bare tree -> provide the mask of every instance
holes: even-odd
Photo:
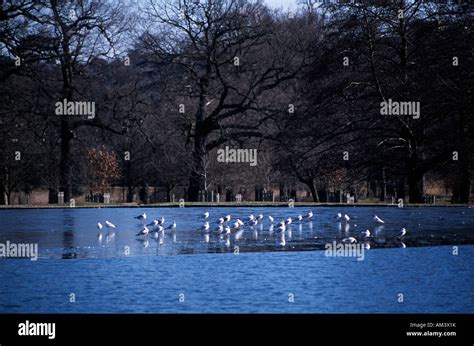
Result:
[[[268,105],[261,104],[262,96],[282,83],[294,77],[297,72],[294,65],[301,65],[301,56],[295,48],[296,42],[281,42],[288,37],[282,33],[279,23],[273,20],[268,9],[259,3],[245,0],[221,0],[191,1],[176,1],[150,2],[146,12],[148,18],[157,25],[144,34],[143,41],[146,48],[155,53],[159,60],[174,62],[182,72],[181,82],[176,85],[175,109],[179,107],[178,96],[187,97],[190,104],[185,114],[190,124],[190,136],[193,142],[192,153],[192,167],[187,198],[193,201],[197,200],[199,190],[204,188],[205,156],[210,150],[231,139],[255,136],[262,136],[259,127],[267,117]],[[187,88],[192,91],[190,96],[182,92]]]
[[[92,101],[90,100],[80,100],[81,96],[78,92],[77,81],[84,72],[87,66],[93,59],[101,56],[106,57],[112,55],[114,42],[120,38],[120,34],[124,29],[122,19],[121,4],[103,3],[91,0],[73,2],[57,0],[43,2],[43,7],[39,10],[30,29],[30,33],[47,40],[45,45],[31,45],[31,49],[40,51],[44,60],[53,61],[60,67],[60,91],[51,108],[56,101]],[[51,116],[50,121],[58,123],[60,140],[59,180],[60,190],[64,191],[65,200],[70,200],[72,193],[72,173],[71,142],[74,138],[76,129],[82,126],[105,127],[98,116],[93,119],[73,118],[62,115],[58,121]]]

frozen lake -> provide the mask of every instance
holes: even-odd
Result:
[[[166,313],[182,312],[213,313],[288,313],[293,312],[310,313],[433,312],[474,313],[474,208],[352,208],[315,207],[313,222],[293,223],[285,233],[285,246],[281,245],[281,235],[270,229],[268,219],[254,227],[247,226],[241,233],[233,230],[231,236],[219,236],[214,233],[218,217],[228,214],[246,221],[249,214],[270,214],[277,220],[307,212],[309,208],[114,208],[92,209],[28,209],[0,210],[0,243],[38,243],[39,260],[0,258],[0,312],[51,313],[99,312]],[[360,239],[360,232],[368,228],[374,236],[364,241],[370,245],[361,262],[352,257],[326,257],[324,251],[308,251],[324,249],[324,244],[350,236]],[[175,220],[177,224],[175,232],[166,231],[164,236],[141,239],[135,235],[143,224],[132,217],[145,211],[148,215],[147,223],[155,217],[164,216],[166,226]],[[209,236],[197,230],[203,223],[201,216],[205,209],[210,212],[211,230]],[[111,220],[118,227],[113,235],[104,228],[100,237],[95,224]],[[336,212],[347,213],[352,219],[347,223],[335,220]],[[394,237],[402,227],[407,229],[407,236],[401,241]],[[372,220],[374,213],[386,221],[381,227]],[[453,255],[453,246],[458,246],[458,255]],[[73,293],[76,302],[70,302]]]

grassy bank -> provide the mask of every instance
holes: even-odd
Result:
[[[144,204],[130,203],[112,204],[90,203],[77,204],[73,207],[68,204],[34,205],[18,205],[0,206],[0,209],[44,209],[71,208],[150,208],[181,207],[178,201],[173,203],[166,203]],[[184,207],[265,207],[289,207],[289,202],[254,202],[250,201],[248,202],[185,202]],[[388,207],[397,208],[397,204],[384,203],[364,202],[352,204],[340,203],[326,203],[304,202],[295,202],[293,207]],[[443,202],[433,204],[404,204],[404,207],[466,207],[469,205],[463,204],[454,204]]]

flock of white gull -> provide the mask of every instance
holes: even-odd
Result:
[[[248,220],[245,222],[238,218],[233,221],[231,215],[226,215],[219,218],[216,222],[217,226],[215,230],[211,230],[211,226],[209,220],[211,214],[207,211],[201,216],[204,222],[202,226],[195,230],[205,235],[209,240],[209,236],[212,232],[218,236],[229,236],[234,232],[237,240],[237,235],[241,235],[246,226],[254,228],[258,225],[263,223],[265,219],[263,213],[256,216],[252,214],[248,216]],[[140,230],[136,235],[138,237],[147,237],[152,234],[156,238],[163,239],[166,230],[174,231],[176,228],[176,222],[174,221],[166,227],[164,216],[154,220],[147,224],[145,224],[148,215],[144,212],[134,218],[144,223]],[[286,245],[284,234],[292,223],[296,223],[301,224],[305,222],[312,222],[314,214],[311,210],[305,215],[298,215],[295,219],[289,217],[276,223],[274,218],[270,215],[267,216],[270,232],[273,232],[275,224],[277,225],[276,230],[276,234],[282,235],[279,245]],[[360,236],[343,238],[341,243],[353,244],[359,241],[366,241],[371,237],[371,233],[369,229],[360,232]],[[337,213],[335,217],[339,222],[348,224],[351,218],[348,214]],[[109,233],[114,231],[117,227],[111,222],[106,219],[105,225]],[[398,234],[392,237],[401,241],[407,232],[403,227]],[[386,222],[374,214],[373,221],[380,225]],[[101,238],[103,226],[99,221],[97,227],[99,231],[99,237]],[[370,246],[366,243],[366,247]]]

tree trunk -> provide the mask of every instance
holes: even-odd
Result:
[[[204,172],[205,174],[205,160],[206,150],[205,145],[207,134],[211,131],[206,127],[204,119],[205,96],[208,83],[206,78],[201,78],[199,81],[199,87],[200,91],[199,96],[199,102],[197,111],[195,115],[195,130],[194,137],[193,160],[193,165],[189,183],[188,194],[188,201],[195,202],[199,201],[199,191],[204,189],[205,185]]]
[[[459,203],[461,203],[465,204],[469,203],[470,191],[470,177],[468,169],[465,168],[467,167],[462,167],[461,175],[460,179],[459,198]]]
[[[6,191],[6,185],[4,180],[2,176],[2,180],[0,183],[0,196],[2,196],[2,198],[0,202],[0,204],[5,205],[9,204],[8,203]],[[5,171],[7,170],[5,167]]]
[[[316,188],[315,187],[313,182],[306,183],[309,188],[313,199],[313,202],[315,202],[319,203],[319,195]]]
[[[418,172],[419,171],[411,171],[408,176],[408,181],[409,199],[409,203],[423,203],[423,174]]]
[[[61,121],[61,136],[60,175],[60,191],[64,191],[64,202],[68,202],[72,197],[71,167],[70,158],[70,142],[72,138],[68,120],[63,118]],[[61,116],[64,117],[64,115]]]
[[[382,182],[380,198],[378,199],[382,202],[385,202],[387,194],[386,181],[385,167],[384,169],[383,167],[382,172]]]
[[[468,148],[468,141],[469,135],[467,132],[466,120],[465,113],[461,111],[458,123],[459,129],[458,133],[459,133],[458,137],[460,142],[461,153],[459,162],[460,164],[459,201],[459,203],[463,203],[465,204],[469,203],[470,191],[470,185],[469,160],[469,150],[465,150]]]
[[[171,202],[171,193],[174,188],[174,185],[172,185],[168,183],[166,185],[166,194],[167,202]]]
[[[205,167],[204,162],[205,153],[204,138],[196,135],[194,143],[193,160],[193,168],[190,176],[190,180],[188,190],[188,200],[192,202],[197,202],[199,198],[199,191],[204,189],[204,175],[203,175]]]
[[[5,205],[11,205],[11,194],[12,190],[11,179],[11,171],[7,168],[9,167],[5,167],[5,174],[4,193],[4,199]]]
[[[128,186],[127,189],[127,200],[126,198],[127,203],[132,203],[133,201],[133,196],[134,188],[132,186]]]
[[[70,34],[60,14],[57,0],[51,0],[51,7],[54,14],[54,18],[57,27],[61,32],[63,36],[60,43],[61,49],[60,54],[62,81],[61,103],[65,98],[68,101],[72,101],[73,91],[72,79],[73,71],[73,61],[70,50]],[[59,184],[60,191],[64,192],[64,202],[68,203],[72,196],[71,166],[70,143],[72,138],[73,138],[70,126],[69,116],[61,113],[60,130],[60,136],[61,142],[60,153]]]

